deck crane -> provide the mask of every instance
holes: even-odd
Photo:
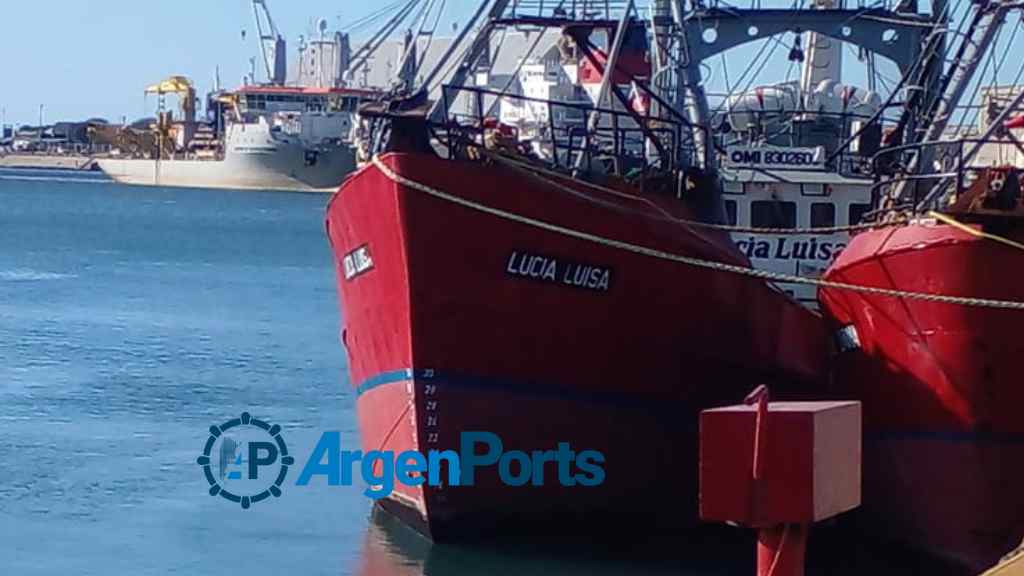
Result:
[[[260,49],[265,66],[268,80],[272,85],[284,86],[287,76],[287,60],[286,43],[284,39],[279,33],[270,13],[266,0],[252,0],[255,22],[260,44]]]
[[[191,81],[187,78],[183,76],[171,76],[158,83],[146,87],[144,92],[146,95],[155,94],[161,99],[160,106],[160,110],[163,111],[164,105],[163,99],[166,94],[173,94],[179,96],[181,110],[184,122],[189,123],[195,122],[196,104],[196,94],[195,89]]]
[[[157,121],[154,126],[154,134],[157,140],[158,148],[158,157],[163,158],[180,146],[187,146],[194,136],[196,131],[195,115],[196,111],[196,96],[194,86],[190,80],[183,76],[171,76],[159,82],[145,88],[145,95],[156,94],[159,100]],[[178,95],[183,118],[179,127],[175,127],[172,115],[165,111],[165,97],[168,93]]]

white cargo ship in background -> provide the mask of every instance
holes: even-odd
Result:
[[[146,94],[155,94],[159,100],[159,112],[155,121],[140,126],[96,129],[92,140],[108,143],[112,153],[96,158],[97,167],[117,182],[136,185],[333,192],[357,163],[350,139],[360,101],[373,96],[373,91],[346,87],[344,76],[353,60],[347,36],[340,33],[328,34],[325,20],[319,23],[319,39],[299,45],[298,78],[287,84],[286,43],[277,30],[263,0],[254,0],[253,5],[268,82],[264,84],[248,84],[235,91],[214,91],[206,100],[207,118],[202,122],[196,122],[196,93],[189,79],[176,75],[146,89]],[[180,118],[164,108],[167,95],[176,95],[179,102]]]
[[[96,158],[99,168],[117,182],[139,185],[314,191],[333,191],[355,166],[355,156],[348,137],[352,129],[355,108],[366,92],[336,88],[327,89],[274,86],[246,86],[236,92],[219,96],[214,104],[221,107],[222,120],[209,124],[157,120],[153,138],[140,145],[127,145],[132,151],[125,155]]]

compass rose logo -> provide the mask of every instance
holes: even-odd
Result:
[[[239,504],[245,509],[268,498],[281,496],[281,487],[294,460],[289,454],[279,426],[253,417],[247,412],[243,412],[240,417],[209,427],[210,434],[204,446],[202,455],[197,458],[197,464],[202,467],[204,475],[210,487],[208,493]]]

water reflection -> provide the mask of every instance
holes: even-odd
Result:
[[[619,542],[544,545],[495,542],[472,546],[435,545],[388,514],[374,509],[368,520],[361,556],[352,573],[361,576],[509,576],[534,575],[601,576],[650,575],[697,576],[742,575],[754,573],[755,543],[751,534],[742,530],[714,528],[690,535],[649,535],[642,544]],[[958,576],[965,573],[948,565],[924,559],[889,544],[865,541],[862,530],[854,538],[849,526],[832,523],[816,528],[812,533],[806,574],[840,576],[927,574],[938,576]]]
[[[751,558],[695,557],[688,554],[684,565],[678,540],[661,540],[653,538],[641,546],[633,544],[618,546],[583,544],[565,545],[511,544],[496,542],[471,546],[435,545],[388,514],[375,508],[369,518],[361,557],[354,573],[360,576],[441,576],[510,575],[539,574],[617,576],[642,574],[684,576],[688,574],[705,576],[744,573],[741,567]],[[752,547],[742,548],[753,551]]]

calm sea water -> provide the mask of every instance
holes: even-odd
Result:
[[[340,575],[587,574],[681,573],[676,561],[640,561],[646,555],[620,551],[594,559],[595,550],[562,553],[500,546],[470,549],[433,546],[400,525],[374,514],[360,487],[287,486],[281,499],[247,510],[207,495],[207,485],[196,462],[210,427],[246,410],[279,424],[293,453],[308,454],[322,430],[341,430],[345,449],[359,444],[345,358],[338,341],[339,319],[331,258],[322,228],[327,195],[125,187],[96,176],[70,173],[0,171],[0,575],[101,574],[106,576],[156,574]]]

